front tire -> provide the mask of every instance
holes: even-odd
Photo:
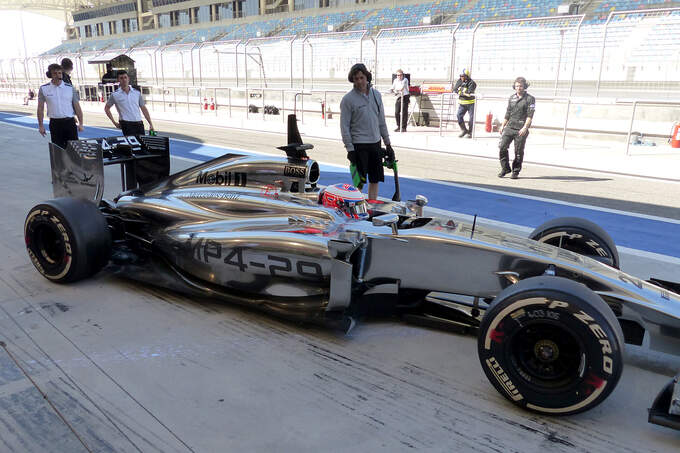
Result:
[[[567,415],[588,410],[598,405],[613,391],[621,375],[623,364],[623,333],[612,311],[602,299],[585,286],[564,278],[549,276],[540,276],[524,280],[503,290],[490,305],[481,323],[478,341],[478,351],[481,364],[488,379],[497,390],[517,406],[542,414]]]
[[[542,224],[532,231],[528,238],[565,249],[597,260],[618,269],[620,268],[619,256],[615,243],[609,234],[602,228],[596,224],[585,219],[574,217],[564,217],[551,220]]]
[[[26,218],[24,232],[27,251],[35,267],[45,278],[58,283],[73,282],[93,275],[104,267],[109,260],[111,249],[111,238],[106,220],[93,203],[85,200],[70,198],[59,198],[42,203],[32,208]]]

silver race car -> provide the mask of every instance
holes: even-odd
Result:
[[[542,224],[527,239],[453,218],[429,217],[422,212],[428,200],[421,196],[406,202],[366,202],[352,186],[319,187],[319,165],[305,153],[311,146],[302,143],[295,119],[291,114],[286,157],[227,154],[175,174],[169,175],[169,140],[164,137],[139,136],[71,141],[65,151],[50,145],[55,199],[33,206],[25,221],[25,236],[28,253],[38,272],[53,282],[71,282],[91,276],[106,266],[131,278],[188,293],[197,293],[253,306],[289,320],[317,323],[348,331],[356,320],[369,315],[390,313],[412,323],[478,335],[479,361],[491,384],[514,404],[538,413],[567,415],[587,410],[602,402],[614,389],[622,373],[624,343],[648,345],[650,349],[676,354],[680,351],[680,285],[660,280],[646,281],[620,271],[617,248],[605,230],[582,218],[560,218]],[[659,395],[650,412],[650,421],[680,429],[680,385],[675,378]],[[120,164],[123,192],[111,201],[102,200],[105,167]]]

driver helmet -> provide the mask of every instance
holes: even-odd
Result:
[[[337,209],[344,213],[348,217],[356,219],[368,219],[368,206],[363,195],[357,188],[350,184],[344,184],[340,183],[329,186],[326,188],[322,196],[322,203],[324,207]]]

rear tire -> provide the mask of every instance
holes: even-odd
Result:
[[[24,230],[27,251],[36,269],[49,280],[60,283],[73,282],[93,275],[104,267],[110,258],[111,248],[111,237],[106,219],[92,202],[71,198],[59,198],[42,203],[31,209],[26,218]]]
[[[596,224],[585,219],[574,217],[564,217],[554,219],[544,223],[532,231],[528,238],[568,250],[594,259],[619,269],[620,263],[617,248],[611,236],[602,228]]]
[[[599,404],[612,392],[619,380],[623,366],[622,354],[624,341],[621,328],[612,311],[602,299],[584,285],[560,277],[540,276],[524,280],[503,290],[490,305],[481,323],[478,341],[478,351],[481,364],[488,379],[497,390],[517,406],[539,413],[553,415],[568,415],[588,410]]]

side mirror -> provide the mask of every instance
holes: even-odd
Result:
[[[399,216],[396,214],[384,214],[373,218],[372,221],[373,226],[390,226],[394,235],[398,234],[397,224],[399,220]]]

